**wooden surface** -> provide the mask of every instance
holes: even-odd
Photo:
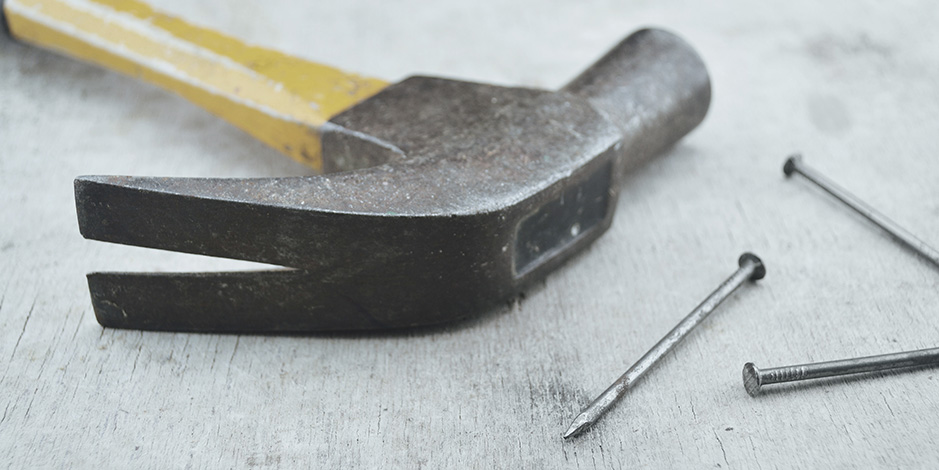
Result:
[[[698,130],[627,182],[613,227],[598,243],[517,301],[466,324],[421,333],[365,336],[272,337],[145,333],[102,329],[94,319],[83,274],[96,270],[184,271],[251,268],[241,263],[86,241],[77,233],[71,179],[80,174],[235,176],[297,174],[306,170],[180,99],[118,75],[3,40],[0,53],[0,466],[75,468],[607,468],[636,467],[805,468],[936,467],[939,463],[939,380],[936,369],[784,388],[756,399],[744,393],[739,372],[746,361],[771,366],[939,346],[939,272],[801,180],[784,180],[780,165],[792,150],[935,246],[939,244],[939,34],[935,2],[723,2],[582,2],[486,1],[482,2],[161,1],[163,9],[247,40],[348,69],[395,80],[415,71],[497,83],[557,88],[634,28],[658,24],[681,34],[699,49],[713,74],[714,98],[709,116]],[[747,249],[760,254],[769,268],[767,278],[728,301],[592,431],[568,443],[559,438],[574,415],[734,270],[737,255]]]

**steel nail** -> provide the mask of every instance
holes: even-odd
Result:
[[[738,260],[739,269],[725,281],[675,327],[575,418],[567,431],[563,434],[563,438],[567,439],[582,432],[591,426],[620,400],[624,394],[662,358],[670,351],[714,310],[717,306],[747,280],[758,280],[763,278],[766,272],[765,267],[760,259],[752,253],[744,253]]]
[[[798,173],[849,207],[887,232],[902,244],[913,250],[939,268],[939,251],[935,250],[909,232],[904,229],[897,224],[821,174],[803,163],[801,155],[797,154],[789,157],[785,163],[783,170],[786,176]]]
[[[754,396],[759,394],[763,385],[837,376],[844,375],[929,365],[939,365],[939,347],[920,350],[816,363],[773,368],[765,370],[761,370],[752,363],[745,363],[743,370],[743,381],[744,387],[749,395]]]

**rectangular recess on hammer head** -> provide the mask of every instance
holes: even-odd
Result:
[[[514,266],[517,276],[527,273],[564,250],[581,236],[588,233],[605,219],[609,205],[612,163],[607,162],[577,184],[566,189],[556,198],[546,203],[522,220],[517,229]]]

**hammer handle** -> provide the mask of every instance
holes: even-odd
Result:
[[[192,25],[174,17],[156,12],[144,3],[133,0],[0,0],[7,30],[13,38],[96,64],[144,80],[181,95],[278,150],[316,169],[322,169],[320,126],[333,116],[380,91],[387,83],[377,79],[363,77],[268,49],[248,45],[218,32]]]

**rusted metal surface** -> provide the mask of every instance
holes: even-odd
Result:
[[[75,183],[80,228],[84,237],[110,242],[269,263],[295,269],[274,272],[168,274],[92,273],[89,283],[98,320],[104,326],[158,330],[232,332],[301,332],[398,328],[444,323],[475,315],[518,293],[591,243],[609,227],[624,172],[677,141],[704,119],[711,98],[707,69],[689,45],[671,33],[645,29],[632,35],[560,92],[504,87],[427,77],[409,77],[332,119],[323,129],[324,168],[335,172],[320,176],[260,179],[205,179],[99,176],[78,178]]]

